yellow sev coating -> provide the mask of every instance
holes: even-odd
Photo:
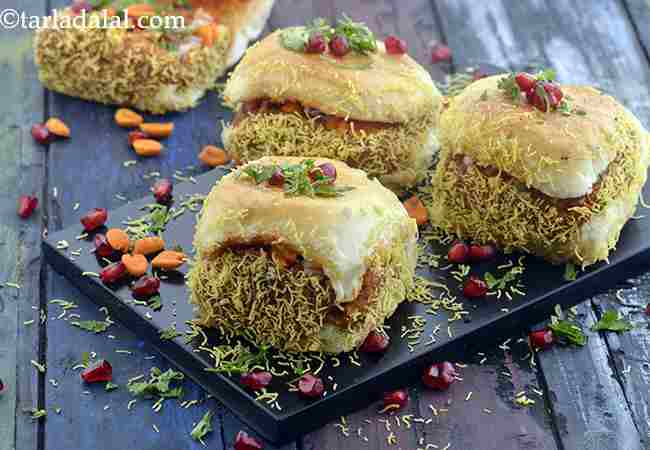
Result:
[[[413,274],[409,266],[404,246],[397,243],[389,249],[379,249],[368,263],[368,269],[377,275],[379,280],[367,309],[355,313],[347,327],[343,328],[325,321],[326,316],[335,299],[335,294],[328,279],[322,274],[311,274],[303,270],[286,270],[267,255],[248,253],[237,253],[227,250],[222,253],[199,253],[188,278],[191,294],[191,302],[197,306],[197,320],[200,325],[217,328],[223,334],[230,337],[245,335],[257,345],[269,345],[284,351],[296,352],[319,351],[330,353],[338,353],[352,350],[361,344],[369,332],[382,324],[405,298],[413,283]]]
[[[230,46],[229,36],[224,27],[216,44],[210,48],[199,45],[183,55],[162,48],[157,42],[160,38],[160,32],[152,31],[127,32],[126,28],[106,27],[60,27],[51,26],[37,30],[34,41],[35,57],[40,80],[47,88],[68,95],[107,104],[128,105],[157,114],[161,114],[171,110],[181,110],[193,107],[203,92],[213,86],[215,79],[225,71],[227,52]],[[69,9],[59,10],[59,20],[63,20],[62,15],[71,13]],[[98,11],[90,15],[100,15]]]
[[[468,109],[452,107],[441,118],[441,160],[432,179],[432,203],[430,210],[432,223],[449,233],[481,242],[494,242],[507,250],[518,249],[542,256],[554,262],[572,261],[583,266],[607,259],[609,251],[616,245],[622,226],[633,213],[640,192],[646,179],[647,161],[646,134],[632,115],[614,102],[607,107],[610,117],[589,117],[597,113],[585,99],[598,93],[590,88],[570,89],[574,103],[585,108],[587,114],[564,116],[558,111],[547,115],[533,110],[521,111],[525,107],[515,104],[507,105],[508,100],[494,100],[492,96],[504,95],[484,83],[482,92],[474,87],[461,102],[472,96],[476,102],[502,102],[497,115],[487,106],[477,105],[467,114]],[[556,197],[534,192],[530,188],[562,190],[561,177],[580,177],[579,168],[588,159],[610,161],[586,203],[563,210],[557,206]],[[585,139],[597,140],[591,150],[599,150],[590,155],[578,144],[571,146],[572,141],[586,133],[595,134]],[[537,126],[536,136],[540,142],[523,144],[526,119]],[[465,169],[456,163],[464,155],[470,155],[473,161]],[[480,170],[478,166],[496,168],[498,173],[494,174]],[[552,120],[555,127],[545,126],[544,120]],[[548,184],[548,180],[556,180],[555,186]],[[513,117],[517,117],[517,126],[512,123]]]
[[[431,109],[428,114],[417,119],[397,126],[367,133],[363,131],[345,132],[327,129],[313,119],[308,119],[299,113],[269,113],[248,115],[235,127],[230,127],[224,130],[224,142],[228,151],[233,158],[244,162],[271,155],[286,156],[326,157],[343,161],[352,167],[364,170],[371,176],[376,177],[385,185],[395,190],[413,185],[423,180],[437,145],[435,130],[438,112]]]

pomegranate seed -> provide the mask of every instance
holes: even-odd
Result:
[[[550,329],[545,329],[537,331],[531,332],[529,335],[529,341],[531,345],[534,349],[542,349],[547,347],[551,345],[554,341],[554,335]]]
[[[429,388],[437,390],[446,390],[455,382],[457,374],[456,370],[452,363],[446,361],[440,363],[434,364],[428,367],[425,371],[422,378],[423,383]]]
[[[44,124],[34,124],[31,129],[31,133],[34,140],[38,143],[44,145],[48,144],[52,140],[52,136],[48,129],[46,128]]]
[[[326,38],[320,33],[312,33],[309,38],[305,48],[305,52],[310,53],[321,54],[325,52],[327,48]]]
[[[473,81],[476,81],[484,78],[488,76],[484,73],[484,72],[479,69],[478,69],[474,71],[472,75]]]
[[[269,180],[269,185],[276,186],[283,186],[284,184],[285,178],[283,173],[282,170],[278,169],[273,174]]]
[[[159,179],[154,185],[151,189],[155,198],[158,203],[163,205],[167,204],[171,201],[173,192],[173,186],[172,182],[168,179]]]
[[[92,11],[92,6],[85,1],[75,1],[71,7],[71,10],[73,14],[77,15],[81,13],[83,11]]]
[[[461,241],[456,241],[449,249],[447,257],[450,262],[460,264],[466,262],[469,252],[469,247],[465,243]]]
[[[306,397],[315,398],[321,397],[324,391],[324,387],[323,383],[321,379],[310,374],[306,374],[300,379],[298,387],[299,387],[299,392]]]
[[[646,307],[645,314],[646,312],[646,315],[650,316],[650,305],[649,303]]]
[[[482,245],[473,244],[469,246],[469,259],[476,262],[485,261],[492,259],[496,255],[496,250],[494,246],[490,244]]]
[[[0,381],[0,393],[1,393],[5,390],[5,386],[1,378]]]
[[[395,36],[391,35],[386,38],[385,43],[386,50],[388,54],[401,55],[407,53],[407,45],[405,41]]]
[[[234,450],[262,450],[263,448],[262,444],[252,437],[247,434],[247,433],[243,431],[239,431],[236,437],[234,444]]]
[[[543,112],[547,112],[547,107],[544,98],[539,96],[536,91],[531,91],[526,94],[527,99],[528,103],[532,105],[539,110]]]
[[[537,81],[534,76],[524,72],[520,72],[515,76],[515,80],[517,84],[522,92],[527,93],[532,92],[535,88]]]
[[[385,335],[373,330],[368,335],[360,348],[361,352],[372,353],[377,353],[385,351],[390,343],[390,339]]]
[[[548,95],[550,103],[551,103],[551,107],[556,108],[561,101],[563,97],[563,93],[560,87],[557,83],[549,82],[543,82],[542,86]]]
[[[408,391],[401,389],[393,391],[384,393],[383,400],[384,408],[390,408],[394,410],[398,410],[404,408],[408,404],[409,398]],[[397,405],[397,407],[394,406]]]
[[[81,374],[81,378],[87,383],[104,382],[112,380],[112,368],[111,364],[107,361],[102,359],[92,366],[84,370]]]
[[[19,196],[18,208],[17,213],[21,218],[26,219],[30,217],[38,205],[38,199],[33,196],[23,195]]]
[[[347,38],[343,35],[335,35],[331,40],[329,44],[330,52],[336,57],[343,57],[350,52],[350,47]]]
[[[141,131],[132,131],[128,133],[128,139],[129,145],[133,145],[134,142],[138,140],[145,139],[149,138],[149,136],[145,133]]]
[[[261,101],[262,100],[257,99],[244,102],[240,111],[244,114],[252,114],[257,112],[260,107]]]
[[[81,217],[80,221],[83,226],[85,231],[88,232],[92,231],[102,226],[106,223],[108,217],[107,210],[103,208],[95,208],[88,212],[83,216]]]
[[[317,166],[311,171],[310,176],[311,180],[314,181],[322,180],[332,184],[334,183],[337,177],[337,173],[336,169],[334,165],[330,163],[324,163]]]
[[[266,387],[271,383],[272,379],[272,375],[270,372],[262,371],[258,371],[256,372],[252,372],[246,373],[241,375],[240,380],[241,383],[246,386],[253,390],[260,390]]]
[[[464,285],[463,289],[463,293],[466,297],[471,298],[475,298],[484,296],[487,293],[488,289],[487,283],[475,275],[471,275]]]
[[[160,279],[156,277],[147,276],[143,276],[135,282],[132,288],[132,293],[134,297],[139,299],[146,298],[150,297],[158,293],[160,286]]]
[[[450,61],[452,56],[451,51],[449,47],[443,44],[437,44],[432,48],[431,57],[432,63],[435,64],[445,61]]]
[[[108,242],[107,237],[103,234],[99,233],[95,235],[94,239],[95,253],[97,257],[103,258],[107,258],[113,255],[114,251],[112,247]]]
[[[114,283],[124,276],[127,271],[125,266],[121,261],[107,266],[100,272],[100,277],[101,281],[105,284],[109,284]]]

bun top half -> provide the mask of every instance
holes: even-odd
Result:
[[[612,97],[588,86],[563,85],[562,90],[571,110],[567,114],[560,111],[543,112],[522,101],[511,100],[498,86],[498,81],[508,75],[498,75],[476,81],[450,100],[449,106],[442,112],[439,131],[441,146],[444,152],[469,156],[478,164],[496,167],[525,184],[555,198],[576,198],[590,193],[593,186],[606,171],[608,166],[623,152],[637,152],[644,155],[647,144],[647,133],[636,117]],[[644,157],[642,163],[648,165]]]
[[[440,94],[427,71],[407,55],[392,55],[387,53],[382,42],[377,42],[377,52],[362,55],[352,51],[342,58],[336,58],[328,54],[311,54],[287,49],[281,43],[281,33],[285,30],[278,30],[248,49],[242,60],[231,75],[224,92],[225,102],[235,105],[252,99],[267,98],[276,101],[296,100],[307,106],[318,109],[328,114],[351,119],[389,123],[402,123],[422,116],[438,109],[440,104]]]

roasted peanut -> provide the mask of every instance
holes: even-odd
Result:
[[[165,250],[156,256],[152,261],[152,266],[159,269],[166,270],[174,270],[178,268],[185,262],[186,258],[185,254],[181,252]]]
[[[163,239],[159,237],[147,237],[138,240],[135,242],[133,252],[134,254],[151,255],[161,251],[165,248],[165,243]]]
[[[228,154],[222,149],[212,145],[208,145],[203,148],[199,155],[199,160],[206,165],[211,167],[215,167],[226,164],[230,161]]]
[[[124,230],[113,228],[108,230],[106,234],[106,238],[109,244],[114,250],[119,251],[124,253],[128,251],[130,246],[130,240],[128,235]]]
[[[66,138],[70,136],[70,130],[68,126],[64,122],[57,118],[51,118],[46,121],[45,126],[49,132],[56,136],[61,137],[66,137]]]
[[[160,154],[163,148],[161,143],[157,141],[150,139],[138,139],[133,142],[133,147],[135,151],[138,155],[147,157],[152,156],[156,156]]]
[[[120,127],[127,128],[132,128],[140,126],[144,121],[143,117],[137,113],[129,109],[125,108],[121,108],[116,111],[114,118],[116,122]]]
[[[136,255],[124,254],[121,259],[129,274],[134,277],[140,277],[147,273],[148,266],[148,261],[144,255]]]
[[[429,218],[427,209],[422,203],[417,196],[413,196],[403,202],[404,206],[406,210],[410,217],[415,219],[418,225],[422,225],[428,222]]]

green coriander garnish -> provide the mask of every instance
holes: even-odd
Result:
[[[172,387],[170,385],[176,381],[182,381],[184,378],[184,374],[170,369],[164,372],[154,366],[150,371],[150,378],[146,381],[140,382],[130,381],[128,385],[128,389],[131,394],[138,397],[146,397],[148,398],[157,396],[163,398],[180,398],[183,394],[183,390],[182,386]]]
[[[183,335],[177,331],[174,326],[170,326],[170,327],[164,330],[161,330],[159,334],[161,340],[170,340],[174,339],[179,336]]]
[[[497,85],[499,89],[503,90],[506,96],[513,100],[520,100],[521,90],[515,79],[517,73],[513,72],[499,80]]]
[[[253,179],[257,185],[270,180],[276,172],[280,172],[282,180],[282,184],[285,195],[292,196],[298,196],[302,195],[310,197],[336,197],[341,196],[346,192],[353,190],[355,188],[348,186],[336,186],[333,179],[327,175],[316,165],[314,160],[308,159],[297,164],[269,165],[261,165],[255,164],[244,167],[240,172]]]
[[[108,392],[118,389],[119,387],[118,385],[113,383],[109,381],[110,382],[107,382],[105,386],[105,390]]]
[[[613,310],[607,310],[601,318],[592,328],[593,331],[602,331],[623,332],[628,331],[634,328],[632,324],[628,321],[619,318],[617,311]]]
[[[372,32],[364,23],[352,21],[348,16],[344,14],[342,19],[339,19],[335,28],[335,34],[339,34],[344,35],[347,39],[351,49],[361,54],[365,54],[377,51],[377,47],[376,40]]]
[[[569,262],[570,263],[566,263],[565,267],[564,278],[567,281],[571,281],[576,280],[577,274],[576,268],[574,264]]]
[[[565,341],[565,342],[574,344],[580,346],[585,346],[587,339],[587,337],[580,326],[570,318],[566,318],[558,304],[555,308],[556,315],[552,315],[549,327],[553,332],[555,336]]]
[[[212,411],[207,411],[201,420],[194,428],[191,432],[191,437],[195,440],[201,442],[204,437],[208,434],[213,431],[212,421],[214,414]]]
[[[98,334],[104,332],[108,329],[111,324],[105,321],[85,320],[87,321],[74,321],[69,323],[80,328],[84,330]]]
[[[30,415],[32,420],[34,421],[38,420],[47,416],[47,411],[44,409],[30,408],[32,409],[28,409],[24,410],[25,413]]]

